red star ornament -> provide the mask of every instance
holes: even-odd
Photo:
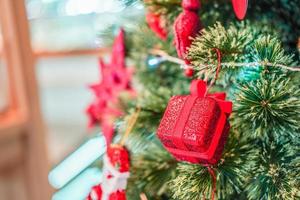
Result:
[[[112,49],[111,65],[115,66],[115,69],[123,68],[126,67],[125,59],[126,53],[125,55],[126,50],[125,45],[125,33],[123,28],[121,28],[117,36],[115,37]]]
[[[122,30],[121,28],[119,33],[115,39],[112,50],[112,55],[110,65],[111,71],[110,78],[111,88],[112,86],[114,93],[115,91],[117,96],[119,93],[124,91],[128,92],[134,96],[134,92],[131,86],[131,81],[133,73],[133,68],[127,68],[126,65],[125,54],[126,50],[125,45],[125,33],[123,29]]]
[[[112,85],[112,81],[107,77],[111,76],[111,70],[108,64],[105,64],[103,60],[100,57],[99,62],[100,80],[100,82],[99,83],[91,84],[89,87],[93,92],[97,98],[106,99],[104,100],[115,102],[117,101],[117,97],[112,90],[111,83]]]
[[[102,131],[107,143],[107,145],[111,143],[113,137],[114,131],[114,119],[122,115],[122,112],[118,109],[108,105],[108,102],[104,99],[97,98],[87,109],[86,112],[88,114],[89,118],[89,125],[88,123],[89,129],[97,124],[100,124]]]
[[[101,58],[99,61],[99,67],[101,79],[100,83],[93,84],[90,87],[97,97],[105,98],[110,100],[114,100],[118,97],[121,92],[128,92],[132,96],[136,95],[131,86],[131,80],[134,72],[133,68],[127,68],[125,60],[125,45],[124,38],[125,34],[123,29],[121,29],[113,44],[111,60],[109,64],[105,64]]]
[[[100,57],[99,62],[100,79],[98,83],[93,84],[89,86],[97,99],[87,108],[87,113],[89,117],[89,127],[93,127],[94,125],[99,123],[101,127],[107,142],[107,145],[109,145],[112,139],[114,131],[114,119],[122,114],[122,113],[118,108],[120,94],[124,92],[129,94],[134,97],[135,93],[131,86],[131,81],[133,73],[133,68],[126,68],[125,55],[124,31],[125,30],[121,29],[118,35],[115,39],[112,50],[112,54],[110,63],[105,63]]]

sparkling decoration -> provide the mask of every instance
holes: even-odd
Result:
[[[172,97],[169,103],[159,126],[157,133],[158,138],[160,139],[164,146],[176,159],[187,162],[214,165],[219,161],[229,132],[230,126],[227,118],[232,111],[232,103],[228,101],[225,101],[226,95],[225,93],[221,93],[207,94],[207,89],[206,82],[199,80],[194,80],[191,85],[191,95],[183,96],[176,96]]]
[[[162,57],[158,56],[154,56],[150,55],[147,58],[146,63],[147,61],[147,65],[149,69],[154,70],[159,67],[159,65],[165,61],[166,59]]]

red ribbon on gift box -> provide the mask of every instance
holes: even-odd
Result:
[[[180,115],[182,120],[178,120],[173,130],[174,136],[172,140],[176,148],[166,147],[167,150],[173,154],[181,155],[183,156],[192,157],[193,161],[197,162],[197,158],[201,159],[208,160],[212,159],[217,148],[224,129],[225,125],[227,121],[227,117],[232,111],[232,102],[228,101],[225,101],[226,93],[221,93],[207,94],[207,85],[205,81],[199,80],[194,80],[191,85],[190,90],[192,94],[188,96]],[[191,110],[195,102],[199,97],[207,97],[215,99],[219,105],[222,112],[218,121],[217,126],[215,129],[215,133],[212,139],[212,141],[209,147],[206,151],[202,153],[196,152],[189,150],[183,142],[182,137],[183,131],[185,127],[189,117],[190,113],[185,111]]]

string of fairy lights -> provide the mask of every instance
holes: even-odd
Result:
[[[153,55],[154,56],[149,59],[148,60],[148,65],[152,66],[157,65],[161,63],[166,61],[178,64],[183,69],[195,68],[194,67],[194,66],[186,64],[185,61],[179,58],[171,56],[164,51],[156,49],[153,49],[149,51],[151,55]],[[298,72],[300,72],[300,66],[289,66],[282,64],[277,63],[273,63],[266,61],[263,61],[259,62],[250,62],[246,63],[242,62],[241,63],[231,62],[222,62],[220,63],[222,67],[256,67],[261,66],[272,67],[276,67],[291,71]],[[201,70],[204,70],[216,66],[213,64],[200,64],[196,66]]]

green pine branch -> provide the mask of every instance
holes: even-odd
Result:
[[[268,79],[261,78],[256,81],[248,82],[237,86],[236,94],[236,98],[234,102],[234,111],[233,120],[235,125],[243,130],[248,136],[257,137],[268,137],[276,139],[279,139],[283,136],[291,136],[294,138],[299,135],[300,121],[300,91],[298,87],[291,84],[290,78],[273,76],[272,78]]]
[[[165,27],[170,29],[175,19],[179,14],[182,10],[181,5],[181,0],[145,0],[146,9],[153,13],[155,13],[162,16],[168,23],[167,22],[168,27]]]
[[[299,154],[298,156],[291,151],[287,144],[269,143],[263,143],[259,146],[260,150],[258,155],[257,153],[255,159],[256,165],[250,169],[251,177],[248,182],[246,187],[247,195],[249,200],[258,200],[256,199],[265,200],[282,200],[284,199],[295,200],[300,198],[300,185],[299,176],[300,172],[299,167]]]
[[[226,145],[223,155],[219,163],[212,168],[215,170],[217,177],[217,186],[216,190],[218,199],[231,199],[232,195],[241,193],[247,176],[247,168],[251,168],[253,165],[251,157],[254,154],[252,149],[253,145],[250,141],[241,141],[239,137],[233,133],[231,133]],[[176,178],[171,181],[170,184],[173,194],[173,198],[178,199],[197,199],[210,198],[212,193],[212,180],[207,168],[197,164],[179,163],[177,169],[177,174]]]
[[[190,49],[189,47],[187,58],[192,62],[198,78],[203,78],[204,74],[209,75],[209,78],[213,79],[218,65],[218,55],[215,49],[218,49],[221,53],[221,62],[226,64],[226,66],[223,65],[220,73],[220,77],[217,83],[226,87],[230,86],[238,81],[245,81],[254,80],[260,77],[260,74],[281,74],[292,75],[288,71],[275,65],[280,64],[287,66],[296,65],[297,63],[293,61],[294,55],[285,53],[281,43],[276,37],[276,35],[271,35],[272,31],[266,30],[260,30],[258,26],[256,29],[252,23],[231,24],[228,28],[226,28],[218,22],[213,26],[209,27],[201,31],[199,35],[195,37]],[[275,66],[265,66],[260,63],[271,63]],[[247,63],[259,63],[258,65],[252,66],[247,65]],[[245,66],[240,64],[245,63]]]
[[[165,194],[169,193],[169,187],[168,182],[176,176],[176,171],[177,161],[166,151],[159,145],[153,145],[152,147],[148,148],[142,153],[133,155],[132,162],[132,166],[131,171],[133,172],[129,180],[129,199],[139,199],[137,193],[145,193],[149,199],[158,199]]]

